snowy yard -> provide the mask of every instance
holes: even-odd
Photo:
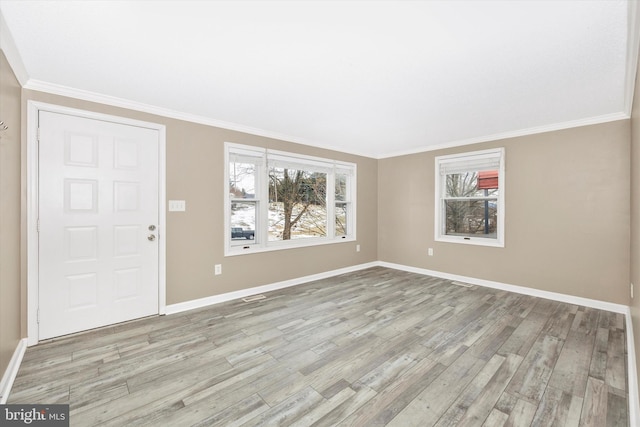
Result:
[[[311,205],[296,224],[291,231],[291,235],[292,239],[301,238],[326,236],[326,208],[315,205]],[[246,230],[255,230],[256,225],[256,220],[255,205],[248,203],[240,204],[239,202],[232,211],[231,218],[231,227],[240,227]],[[268,218],[269,223],[268,236],[269,241],[275,241],[282,240],[282,236],[284,227],[284,216],[283,203],[269,203]],[[294,218],[299,213],[303,206],[298,205],[293,209]]]

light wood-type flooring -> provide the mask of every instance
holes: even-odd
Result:
[[[494,426],[628,426],[625,326],[624,315],[491,289],[380,267],[376,267],[268,293],[265,300],[247,303],[239,300],[178,314],[139,320],[46,342],[27,350],[8,403],[70,403],[71,426],[277,426]]]

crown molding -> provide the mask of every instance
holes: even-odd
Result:
[[[301,138],[262,129],[188,113],[178,111],[117,97],[51,83],[34,79],[30,79],[23,87],[27,89],[77,99],[98,103],[156,115],[215,127],[294,143],[349,154],[365,157],[376,158],[369,153],[350,151],[346,151],[341,147],[318,143]]]
[[[603,123],[626,119],[631,116],[623,112],[609,114],[588,118],[529,128],[432,145],[420,147],[415,149],[388,153],[381,155],[375,155],[370,153],[347,151],[337,146],[330,146],[275,132],[187,113],[111,96],[36,80],[30,78],[23,87],[26,89],[123,108],[156,115],[250,134],[338,152],[376,159],[381,159],[451,148],[505,139]]]
[[[631,116],[635,88],[636,76],[638,65],[638,57],[640,49],[640,8],[637,1],[628,1],[627,31],[627,46],[625,90],[624,95],[624,110],[627,115]]]
[[[343,153],[376,159],[381,159],[451,148],[504,139],[529,135],[626,119],[630,116],[622,112],[571,121],[523,129],[462,140],[455,141],[380,155],[370,153],[347,151],[337,146],[330,146],[275,132],[187,113],[111,96],[32,79],[29,79],[23,88],[31,90],[118,107],[175,119],[261,136]]]
[[[433,151],[499,140],[561,130],[598,124],[620,120],[629,119],[630,116],[622,112],[588,118],[523,129],[462,140],[427,146],[410,150],[394,152],[379,157],[379,159],[388,158]]]

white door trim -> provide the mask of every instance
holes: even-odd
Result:
[[[39,261],[38,255],[39,249],[37,224],[38,216],[38,121],[39,112],[44,111],[65,114],[157,130],[159,137],[159,215],[158,238],[159,252],[158,275],[159,281],[158,304],[158,314],[166,314],[166,238],[166,177],[166,129],[164,125],[82,110],[34,101],[28,101],[27,108],[26,183],[27,196],[26,204],[27,234],[27,324],[28,346],[39,343],[38,320],[39,297],[38,293]]]

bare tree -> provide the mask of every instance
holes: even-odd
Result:
[[[497,188],[491,189],[480,189],[478,182],[478,172],[468,172],[466,173],[446,175],[446,196],[452,198],[462,198],[457,200],[446,200],[446,231],[449,232],[467,234],[476,234],[481,233],[488,234],[495,226],[495,205],[491,205],[487,199],[463,199],[470,197],[486,197],[495,194],[498,190]]]
[[[472,173],[456,174],[446,175],[446,193],[448,197],[468,197],[474,194],[477,190],[477,173],[473,172]],[[456,232],[463,230],[465,225],[464,222],[473,207],[473,202],[461,202],[453,200],[446,202],[447,207],[446,211],[447,215],[446,220],[446,224],[447,230],[453,230]]]
[[[233,162],[231,165],[231,169],[229,179],[229,191],[233,198],[252,198],[255,194],[255,165],[250,163],[243,163]],[[245,188],[246,184],[250,186],[250,188]]]
[[[312,205],[320,205],[324,206],[326,202],[326,175],[311,173],[303,170],[299,170],[284,168],[272,168],[270,171],[269,197],[271,202],[277,202],[282,203],[283,208],[284,224],[282,235],[282,240],[290,240],[292,236],[292,231],[299,222],[309,210]]]

